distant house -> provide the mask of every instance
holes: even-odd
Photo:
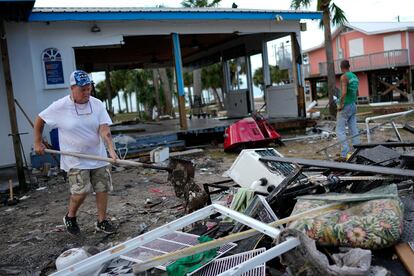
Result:
[[[350,62],[352,71],[356,73],[360,81],[359,99],[372,102],[380,102],[396,100],[401,101],[412,101],[414,57],[414,22],[352,22],[344,25],[336,29],[332,35],[333,49],[335,64],[335,72],[339,81],[340,72],[340,61],[347,58]],[[307,56],[308,64],[304,65],[304,77],[310,87],[312,98],[316,99],[316,91],[320,83],[326,81],[327,70],[324,43],[318,46],[304,51]]]

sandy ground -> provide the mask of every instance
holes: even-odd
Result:
[[[173,190],[167,181],[167,173],[146,169],[127,169],[113,172],[114,191],[110,195],[108,216],[119,228],[117,234],[109,235],[94,232],[94,224],[96,217],[96,209],[93,195],[89,196],[78,214],[78,219],[82,232],[82,237],[74,237],[65,233],[62,218],[66,214],[69,193],[68,185],[61,176],[39,179],[39,186],[45,188],[27,193],[28,199],[21,201],[18,205],[9,207],[0,207],[0,275],[17,275],[48,274],[54,270],[54,262],[58,255],[70,248],[84,246],[94,246],[101,250],[140,234],[145,226],[151,229],[182,216],[184,211],[180,206],[181,201],[175,197]],[[199,183],[209,183],[223,179],[221,175],[229,168],[238,155],[224,153],[220,144],[217,148],[211,148],[200,154],[192,156],[197,168],[195,181]],[[276,149],[286,156],[291,156],[318,159],[327,159],[323,153],[316,154],[317,150],[336,141],[335,139],[313,139],[309,140],[286,142],[284,146]],[[378,130],[375,134],[375,140],[380,141],[396,138],[392,129]],[[144,208],[146,198],[153,201],[162,200],[161,204],[151,208]],[[401,130],[404,140],[413,140],[414,135]],[[338,146],[329,151],[332,158],[338,151]],[[334,127],[331,123],[323,128]]]

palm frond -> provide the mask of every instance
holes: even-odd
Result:
[[[334,26],[337,25],[342,25],[348,21],[347,19],[344,11],[334,3],[332,3],[330,7],[331,17],[332,18],[331,20]]]
[[[185,0],[181,2],[181,4],[182,6],[187,8],[210,7],[217,7],[221,1],[222,0],[212,0],[210,3],[209,0]]]
[[[207,0],[207,5],[205,6],[210,7],[217,7],[221,1],[222,0],[214,0],[210,3],[209,4]]]
[[[193,0],[185,0],[181,2],[181,4],[182,6],[187,8],[194,7],[195,5],[195,1]]]
[[[308,8],[310,5],[311,0],[292,0],[291,3],[291,8],[292,8],[296,10],[300,8]]]

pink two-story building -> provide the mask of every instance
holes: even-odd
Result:
[[[348,23],[336,29],[332,35],[333,52],[335,63],[335,72],[339,81],[340,72],[340,61],[347,58],[350,62],[352,71],[356,73],[360,81],[359,96],[359,101],[380,102],[396,100],[401,101],[412,101],[414,57],[414,22],[361,22],[357,23]],[[324,43],[318,46],[304,51],[307,56],[308,63],[303,66],[305,79],[310,87],[312,98],[316,99],[317,90],[321,82],[326,82],[327,69]]]

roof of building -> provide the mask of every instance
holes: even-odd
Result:
[[[0,20],[11,20],[16,21],[27,20],[28,17],[34,5],[35,1],[36,0],[0,0]]]
[[[332,38],[334,38],[341,33],[342,30],[346,27],[358,31],[367,35],[373,35],[393,32],[410,31],[414,31],[414,22],[348,22],[338,27],[334,30],[332,34]],[[310,52],[318,49],[324,47],[323,41],[320,45],[304,50],[304,52]]]
[[[29,21],[79,21],[102,20],[279,20],[321,19],[321,13],[313,11],[277,10],[232,9],[218,8],[95,8],[91,7],[83,8],[78,7],[74,8],[34,8],[29,18]]]
[[[368,35],[393,32],[399,31],[403,31],[414,30],[414,22],[353,22],[351,23],[346,23],[345,25],[350,28],[357,30]]]

